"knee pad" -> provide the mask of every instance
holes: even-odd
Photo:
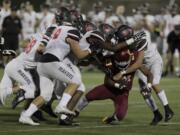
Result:
[[[81,83],[77,89],[78,90],[83,92],[84,94],[85,90],[85,86],[84,83],[81,82]]]

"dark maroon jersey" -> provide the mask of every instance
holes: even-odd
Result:
[[[118,52],[112,56],[111,57],[111,64],[112,62],[111,66],[108,67],[110,71],[111,69],[111,75],[105,75],[111,78],[122,70],[126,69],[127,68],[134,63],[135,63],[136,59],[137,59],[138,53],[136,52],[129,52],[129,50],[125,49],[123,50]],[[116,82],[121,83],[122,83],[126,85],[126,88],[122,90],[120,90],[114,87],[109,88],[108,86],[108,90],[109,89],[116,94],[120,94],[126,92],[128,93],[131,89],[132,88],[133,80],[135,72],[132,73],[124,75],[122,79]]]

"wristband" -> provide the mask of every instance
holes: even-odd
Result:
[[[151,82],[150,84],[149,82],[147,85],[148,88],[151,88],[152,86]]]
[[[135,39],[131,38],[125,41],[127,45],[132,45],[130,44],[134,43],[134,40]]]
[[[114,87],[117,88],[121,87],[120,86],[120,84],[118,83],[114,83]]]

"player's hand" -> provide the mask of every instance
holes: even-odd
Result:
[[[136,42],[140,40],[141,40],[141,39],[146,37],[146,33],[143,31],[141,31],[137,33],[133,36],[134,42]]]
[[[149,82],[146,86],[149,92],[153,91],[152,90],[152,84],[150,83]]]
[[[120,80],[121,79],[123,75],[120,73],[122,72],[118,73],[117,74],[113,76],[113,80],[116,81]]]
[[[96,45],[90,45],[89,49],[91,50],[91,55],[94,55],[99,53],[103,50]]]
[[[146,35],[147,34],[143,31],[136,33],[132,38],[128,39],[125,41],[128,47],[134,47],[134,43],[135,44],[143,39],[145,39]]]
[[[45,45],[42,44],[41,43],[37,49],[37,52],[40,53],[44,53],[45,51],[45,47],[46,49]]]

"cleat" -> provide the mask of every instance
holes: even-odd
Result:
[[[163,117],[160,112],[159,112],[155,114],[153,119],[150,124],[151,125],[156,126],[163,118]]]
[[[43,115],[41,111],[37,110],[39,111],[36,111],[33,115],[34,119],[35,118],[39,121],[46,121],[46,120]]]
[[[114,121],[115,121],[114,117],[110,116],[112,117],[104,117],[102,120],[103,123],[106,124],[110,124]]]
[[[5,102],[6,98],[8,95],[6,91],[6,89],[0,89],[0,104],[5,105]]]
[[[74,122],[72,118],[68,116],[64,119],[63,120],[60,116],[58,119],[58,125],[67,126],[78,126],[81,124],[79,123]]]
[[[18,104],[25,100],[25,94],[24,96],[25,92],[25,91],[21,89],[22,90],[17,91],[19,92],[17,93],[15,98],[13,99],[12,104],[12,109],[15,109]]]
[[[77,118],[80,114],[80,112],[76,110],[75,109],[75,114],[74,118]]]
[[[57,118],[57,116],[53,111],[51,105],[48,104],[43,106],[42,105],[41,110],[45,112],[50,116],[56,118]]]
[[[26,124],[34,126],[40,125],[40,124],[35,122],[29,117],[24,115],[24,112],[22,112],[20,118],[19,117],[19,122],[23,124]]]
[[[54,112],[57,114],[66,114],[75,115],[75,112],[74,112],[63,106],[59,106],[57,107],[56,107]]]
[[[172,108],[169,108],[165,110],[165,117],[164,121],[167,122],[173,118],[174,114],[174,112],[170,109]]]

